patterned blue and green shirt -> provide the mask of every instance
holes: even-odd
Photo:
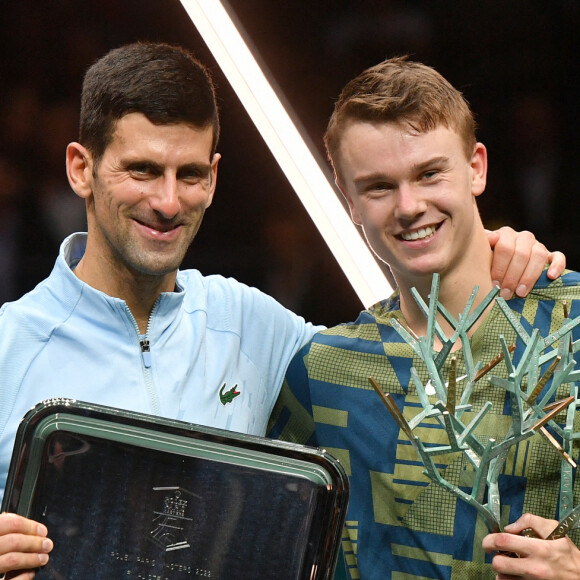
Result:
[[[480,544],[488,529],[473,508],[427,478],[416,451],[387,410],[367,379],[374,376],[385,392],[389,392],[408,421],[422,409],[410,371],[415,366],[424,385],[428,376],[422,361],[389,323],[394,318],[403,320],[397,293],[362,313],[355,322],[322,331],[296,355],[287,372],[286,382],[272,417],[270,436],[318,445],[340,458],[350,476],[351,498],[342,542],[350,579],[383,580],[496,578],[490,564],[491,556],[484,553]],[[561,457],[539,432],[511,449],[499,478],[503,526],[527,512],[557,519]],[[562,325],[565,300],[569,318],[580,316],[580,274],[568,272],[553,283],[543,275],[527,298],[507,301],[520,323],[529,331],[537,327],[543,337]],[[475,432],[480,440],[503,437],[511,424],[509,396],[485,378],[477,382],[471,399],[472,409],[463,416],[465,425],[487,400],[494,405]],[[474,360],[487,364],[501,352],[499,336],[503,335],[509,345],[518,337],[496,303],[470,339]],[[463,453],[454,453],[437,457],[437,468],[448,481],[470,492],[475,473]],[[413,432],[433,444],[446,444],[447,436],[440,423],[433,419],[425,421]],[[525,347],[519,339],[512,359],[517,363]],[[464,373],[463,354],[458,351],[457,377]],[[506,377],[505,364],[499,364],[490,374]],[[580,503],[580,485],[574,485],[574,505]],[[580,334],[580,325],[574,329],[575,340]],[[559,395],[569,395],[569,385]]]

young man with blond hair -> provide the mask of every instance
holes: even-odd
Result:
[[[413,287],[427,304],[435,272],[440,276],[439,301],[457,321],[476,285],[479,289],[473,310],[495,286],[490,271],[492,254],[475,200],[485,191],[488,158],[485,146],[476,140],[474,118],[464,96],[431,67],[397,57],[366,70],[345,87],[336,104],[325,138],[337,183],[348,203],[353,221],[361,226],[373,252],[392,269],[398,288],[391,297],[362,312],[355,322],[323,331],[293,359],[275,413],[272,434],[305,442],[307,415],[313,416],[311,441],[340,457],[350,475],[351,497],[343,545],[350,579],[486,578],[579,578],[580,553],[568,537],[551,541],[518,536],[524,526],[532,526],[542,539],[554,527],[555,503],[558,493],[560,457],[539,434],[519,445],[517,469],[506,468],[499,479],[505,523],[512,522],[508,533],[490,535],[474,509],[431,481],[407,437],[368,382],[371,376],[391,396],[405,417],[415,416],[422,407],[410,369],[414,367],[424,385],[428,376],[424,362],[391,324],[395,319],[415,337],[427,334],[427,319],[412,294]],[[543,336],[558,328],[565,316],[561,302],[566,299],[571,319],[580,314],[580,276],[569,271],[554,283],[542,275],[526,298],[515,297],[507,303],[523,326],[538,328]],[[516,332],[494,302],[468,333],[474,360],[487,364],[501,352],[499,336],[503,335],[509,345],[517,340]],[[475,435],[482,440],[504,437],[511,418],[508,394],[480,379],[475,385],[465,423],[491,398],[493,406]],[[470,486],[462,452],[437,457],[437,468],[457,486]],[[435,420],[420,430],[425,444],[443,444],[447,432]],[[462,352],[456,352],[458,378],[466,372]],[[449,323],[440,314],[437,321],[448,337],[452,331]],[[488,554],[497,550],[516,552],[520,558]],[[518,340],[514,358],[520,358],[525,346]],[[451,365],[449,356],[441,374],[448,378]],[[434,350],[441,350],[441,341],[435,340]]]

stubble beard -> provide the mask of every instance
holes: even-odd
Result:
[[[126,227],[117,229],[119,235],[111,236],[105,229],[100,228],[108,247],[114,267],[125,270],[134,275],[150,277],[160,277],[176,272],[180,267],[191,244],[198,230],[203,213],[196,225],[182,226],[188,230],[183,232],[179,239],[173,243],[151,240],[141,240],[136,233],[131,231],[130,218],[126,217]]]
[[[198,228],[194,231],[183,236],[178,242],[169,245],[163,242],[158,242],[152,241],[148,243],[144,243],[128,234],[122,245],[123,250],[121,256],[126,265],[132,270],[142,275],[151,276],[163,276],[175,272],[180,267],[191,244],[194,238]]]

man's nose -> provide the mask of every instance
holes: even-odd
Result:
[[[395,218],[402,220],[411,220],[423,214],[426,210],[426,203],[423,195],[419,192],[417,188],[409,184],[400,184],[398,188],[396,201],[395,214]]]
[[[150,205],[152,209],[167,219],[172,219],[177,215],[180,209],[180,202],[178,192],[178,184],[176,176],[164,176],[159,182],[156,189],[150,199]]]

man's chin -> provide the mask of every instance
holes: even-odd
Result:
[[[158,259],[154,259],[149,255],[147,260],[136,260],[130,265],[133,270],[140,275],[154,277],[162,277],[176,272],[179,268],[183,260],[184,256],[174,257],[170,258],[166,257],[159,257]]]
[[[134,247],[132,252],[128,252],[126,257],[132,268],[136,271],[144,275],[155,276],[163,276],[175,272],[181,265],[185,257],[189,246],[182,243],[178,245],[169,246],[165,244],[147,244],[139,248]]]
[[[428,264],[411,264],[396,268],[397,267],[391,267],[394,275],[400,285],[403,284],[411,286],[416,285],[423,285],[426,281],[430,281],[435,273],[442,273],[445,269],[443,264],[437,263],[438,264],[432,263]]]

